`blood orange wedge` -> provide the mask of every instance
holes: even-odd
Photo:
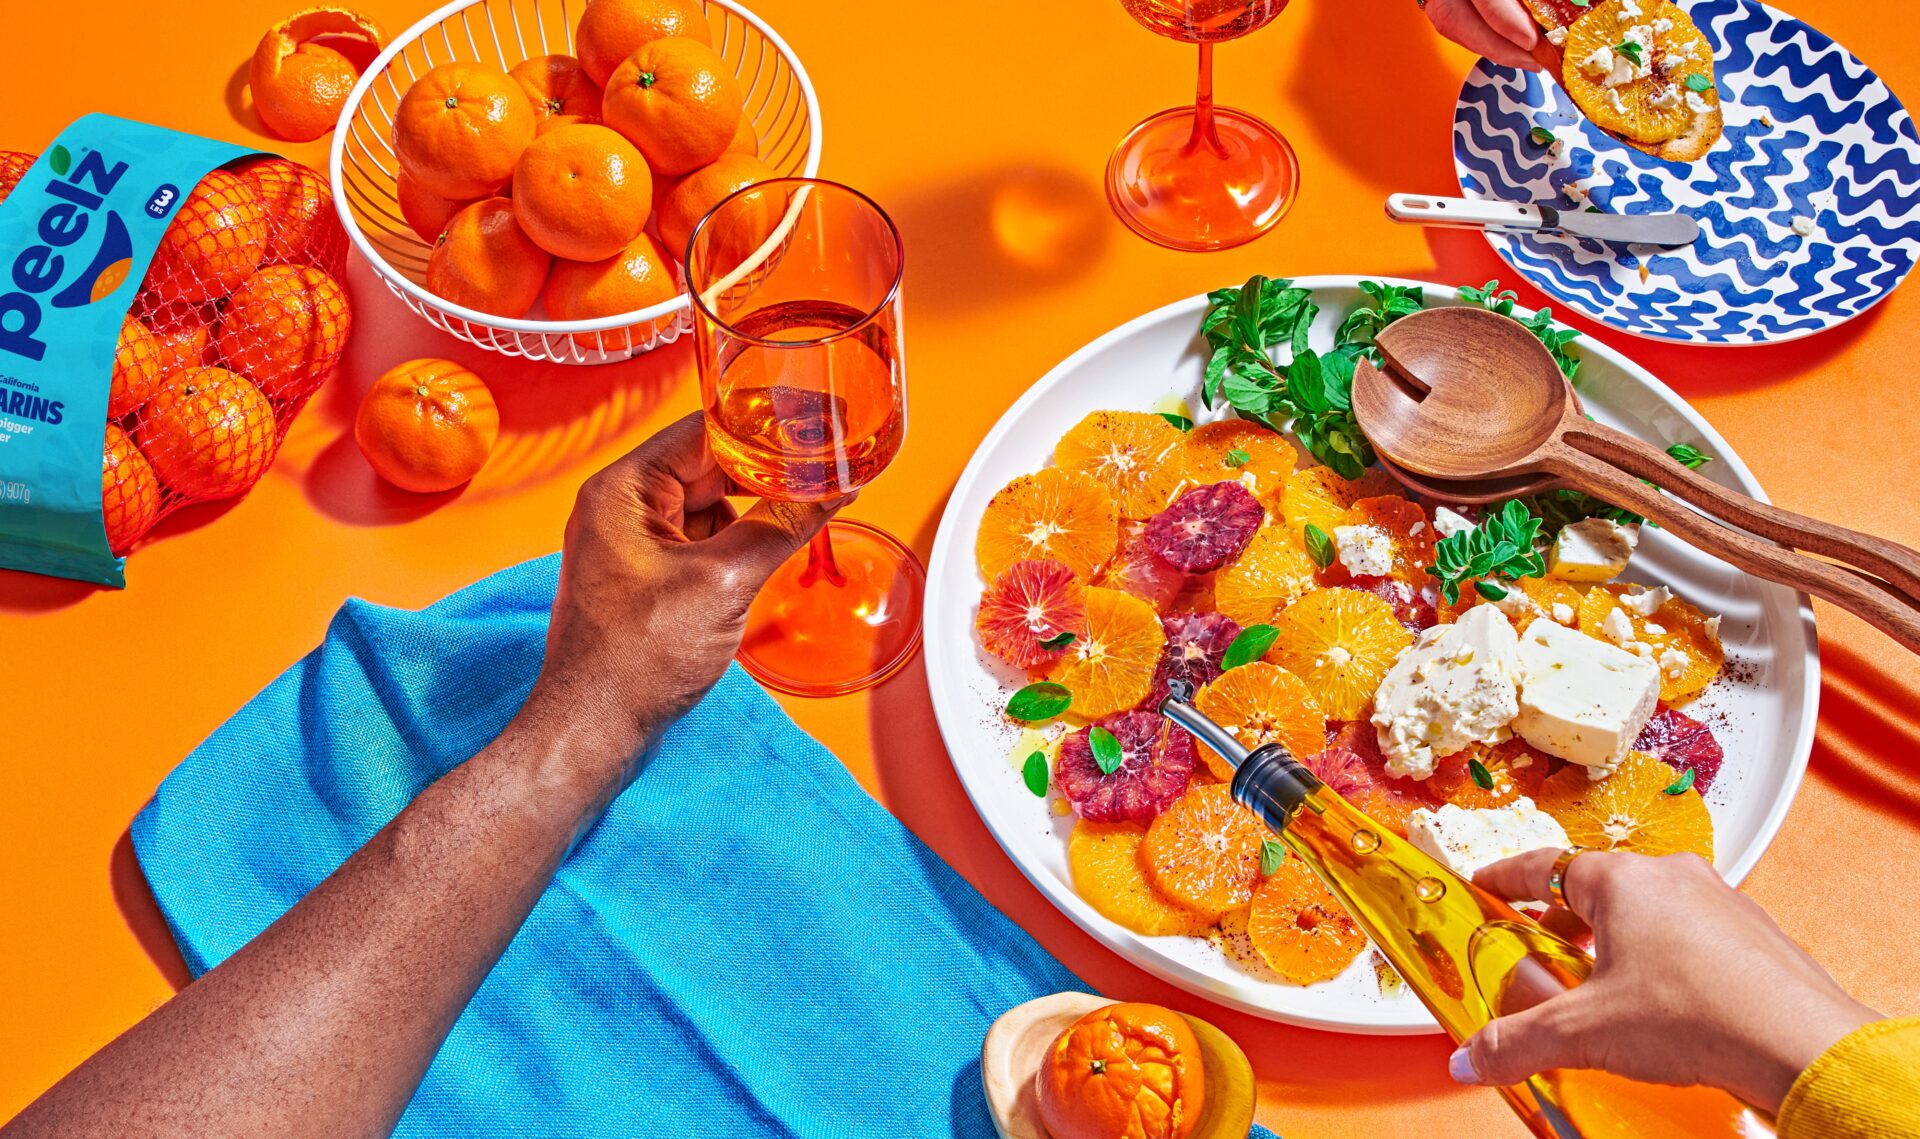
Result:
[[[1238,418],[1197,426],[1185,436],[1186,477],[1193,485],[1206,485],[1229,479],[1237,480],[1270,509],[1277,509],[1284,500],[1287,480],[1295,465],[1298,452],[1276,432]]]
[[[1122,590],[1147,602],[1161,613],[1171,612],[1177,600],[1190,584],[1189,576],[1169,565],[1152,552],[1146,540],[1146,522],[1130,522],[1122,525],[1118,548],[1100,575],[1097,584]]]
[[[1148,828],[1138,823],[1099,824],[1082,820],[1076,823],[1068,843],[1069,868],[1076,892],[1099,913],[1132,931],[1148,936],[1195,935],[1211,924],[1206,917],[1167,901],[1155,891],[1146,875],[1139,853]]]
[[[1722,748],[1708,726],[1676,710],[1661,705],[1632,745],[1634,749],[1653,755],[1675,769],[1676,776],[1690,769],[1695,773],[1694,786],[1703,794],[1709,790],[1723,763],[1724,755]]]
[[[1516,737],[1495,745],[1473,743],[1460,753],[1443,758],[1427,782],[1428,789],[1444,801],[1465,809],[1490,808],[1504,806],[1523,796],[1531,798],[1537,796],[1547,776],[1551,760]],[[1481,786],[1472,768],[1478,763],[1490,786]]]
[[[1411,632],[1418,633],[1440,622],[1436,603],[1439,599],[1437,593],[1430,587],[1417,588],[1400,578],[1377,576],[1355,576],[1346,581],[1342,587],[1373,595],[1391,606],[1398,621]]]
[[[1385,769],[1385,759],[1378,747],[1377,734],[1372,724],[1364,720],[1329,725],[1327,750],[1308,767],[1318,773],[1330,763],[1328,757],[1344,751],[1358,757],[1367,778],[1365,788],[1358,797],[1341,792],[1351,803],[1400,836],[1405,837],[1411,813],[1417,809],[1433,809],[1440,803],[1426,783],[1408,778],[1390,776]],[[1323,781],[1333,786],[1333,780],[1321,774]]]
[[[1646,753],[1631,750],[1617,771],[1602,780],[1590,780],[1584,766],[1568,765],[1545,782],[1535,803],[1562,824],[1574,846],[1655,855],[1690,852],[1712,861],[1714,851],[1712,821],[1697,788],[1690,786],[1669,795],[1668,789],[1677,786],[1676,773],[1665,763]]]
[[[1215,604],[1221,612],[1244,626],[1271,623],[1277,614],[1316,586],[1314,563],[1298,539],[1280,524],[1270,524],[1257,531],[1240,556],[1216,574],[1214,588]]]
[[[1060,561],[1019,561],[995,578],[982,597],[975,623],[983,645],[1002,660],[1019,668],[1032,668],[1061,657],[1067,646],[1058,642],[1062,635],[1075,636],[1085,621],[1084,588],[1071,569]]]
[[[1249,903],[1259,882],[1261,845],[1271,834],[1254,814],[1234,802],[1226,784],[1192,787],[1154,820],[1139,851],[1150,882],[1165,897],[1199,914],[1213,918]]]
[[[1329,789],[1350,803],[1363,809],[1372,793],[1374,785],[1374,773],[1359,753],[1345,746],[1329,746],[1315,754],[1298,757],[1300,762]]]
[[[1188,489],[1146,523],[1146,539],[1153,554],[1169,565],[1186,573],[1210,573],[1240,554],[1265,519],[1265,512],[1254,495],[1238,482],[1227,481]]]
[[[1578,618],[1580,631],[1603,640],[1621,643],[1615,635],[1624,619],[1632,637],[1622,645],[1652,659],[1660,667],[1660,700],[1676,707],[1694,699],[1719,675],[1724,663],[1724,652],[1715,625],[1698,608],[1677,597],[1670,597],[1650,615],[1643,615],[1630,604],[1622,604],[1621,599],[1636,597],[1639,588],[1614,582],[1589,589],[1579,607]]]
[[[1048,677],[1072,690],[1074,713],[1095,719],[1136,706],[1148,695],[1153,674],[1166,641],[1158,614],[1148,604],[1120,591],[1096,587],[1085,590],[1086,617],[1074,643],[1048,667]]]
[[[1117,512],[1111,495],[1090,477],[1052,467],[1015,479],[995,495],[985,510],[976,541],[976,553],[983,575],[991,581],[1015,562],[1050,558],[1066,565],[1084,581],[1113,554],[1117,541]]]
[[[1351,524],[1354,520],[1351,508],[1361,499],[1394,493],[1395,485],[1388,477],[1375,470],[1369,470],[1361,480],[1348,481],[1326,466],[1315,466],[1294,472],[1289,478],[1282,505],[1282,512],[1289,530],[1297,541],[1307,523],[1313,523],[1330,536],[1335,526]]]
[[[1297,757],[1320,751],[1325,741],[1325,722],[1305,684],[1287,670],[1266,662],[1254,662],[1226,672],[1197,693],[1196,708],[1230,732],[1250,750],[1278,741]],[[1232,766],[1209,748],[1201,746],[1201,756],[1215,776],[1223,780],[1231,779]]]
[[[1145,519],[1164,509],[1185,480],[1184,435],[1157,414],[1096,410],[1061,438],[1053,455],[1058,466],[1090,475],[1108,490],[1125,518]]]
[[[1222,659],[1227,649],[1242,630],[1240,625],[1219,613],[1188,613],[1164,617],[1162,623],[1167,643],[1155,671],[1149,697],[1150,704],[1156,704],[1168,694],[1168,681],[1176,679],[1188,682],[1196,689],[1202,688],[1220,676]]]
[[[1267,657],[1305,681],[1327,719],[1360,720],[1386,672],[1412,642],[1412,634],[1399,622],[1392,607],[1374,595],[1347,589],[1325,589],[1308,594],[1282,612],[1273,622],[1280,631]]]
[[[1195,764],[1195,748],[1190,736],[1156,713],[1141,711],[1110,717],[1066,737],[1056,759],[1054,783],[1082,819],[1098,823],[1150,821],[1186,790]],[[1121,759],[1111,773],[1101,770],[1094,732],[1109,733]]]
[[[1329,890],[1300,859],[1289,857],[1254,892],[1248,919],[1248,933],[1254,948],[1272,969],[1293,984],[1306,985],[1328,980],[1342,973],[1367,947],[1367,938]]]

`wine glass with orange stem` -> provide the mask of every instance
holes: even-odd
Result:
[[[907,428],[900,297],[905,255],[899,232],[879,205],[848,187],[818,179],[782,178],[746,186],[715,206],[692,232],[684,262],[694,309],[694,327],[708,440],[716,461],[743,492],[783,501],[823,501],[852,493],[879,475],[898,454]],[[885,679],[910,659],[920,644],[924,570],[914,553],[890,534],[865,523],[836,518],[766,583],[750,609],[738,661],[762,683],[792,694],[822,696],[856,691]]]
[[[1193,251],[1219,250],[1247,243],[1273,227],[1289,209],[1298,191],[1298,164],[1290,145],[1278,131],[1250,113],[1215,104],[1212,91],[1213,45],[1249,34],[1271,22],[1284,8],[1288,0],[1121,0],[1128,13],[1155,33],[1199,45],[1199,75],[1195,105],[1161,111],[1138,124],[1115,149],[1106,171],[1108,201],[1121,220],[1142,237],[1169,248]]]

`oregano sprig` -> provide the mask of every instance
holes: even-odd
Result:
[[[1485,513],[1475,527],[1441,539],[1435,546],[1435,561],[1426,570],[1440,581],[1440,588],[1450,604],[1458,603],[1461,583],[1471,579],[1538,577],[1546,573],[1545,557],[1536,548],[1542,523],[1520,500],[1508,500],[1500,509]]]

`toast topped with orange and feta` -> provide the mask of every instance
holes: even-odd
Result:
[[[1713,70],[1712,47],[1683,9],[1668,0],[1604,0],[1584,8],[1566,0],[1526,0],[1527,6],[1546,32],[1536,56],[1556,76],[1588,119],[1624,143],[1665,160],[1688,162],[1703,157],[1720,137],[1723,124]]]

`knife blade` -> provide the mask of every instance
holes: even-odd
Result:
[[[1689,215],[1677,212],[1645,214],[1613,214],[1484,200],[1395,193],[1387,198],[1386,213],[1394,221],[1437,227],[1483,229],[1512,232],[1553,230],[1611,243],[1656,245],[1666,247],[1691,245],[1699,236],[1699,224]]]

